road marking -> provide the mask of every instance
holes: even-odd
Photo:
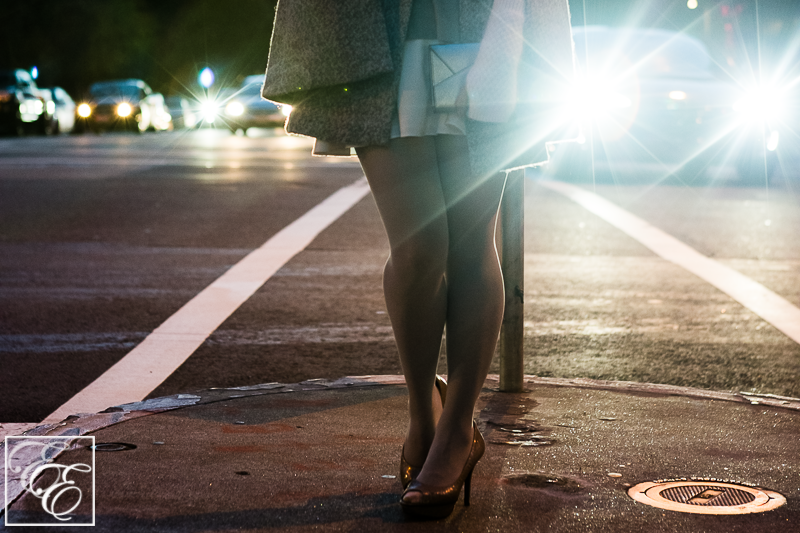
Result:
[[[6,436],[20,436],[26,431],[33,428],[37,427],[40,423],[2,423],[0,426],[0,442],[3,442]]]
[[[562,194],[608,222],[639,242],[661,257],[687,270],[733,298],[785,334],[794,341],[800,344],[800,309],[782,297],[755,281],[733,269],[703,255],[677,239],[601,197],[574,185],[553,181],[536,181],[540,185]]]
[[[212,153],[204,157],[186,157],[167,155],[153,156],[145,153],[140,157],[117,157],[103,157],[37,156],[34,160],[30,157],[0,157],[0,169],[9,168],[16,171],[20,168],[31,169],[72,167],[76,168],[97,167],[120,167],[147,168],[169,166],[199,167],[206,168],[284,168],[288,166],[292,168],[329,168],[333,166],[339,166],[351,168],[360,166],[359,161],[340,158],[331,158],[308,160],[293,160],[264,156],[255,157],[248,155],[240,157],[231,157],[228,153],[226,158],[221,158]]]
[[[240,306],[289,260],[308,246],[320,233],[368,194],[369,188],[364,177],[354,183],[341,189],[276,234],[260,247],[250,253],[186,304],[151,333],[135,348],[102,375],[46,418],[43,423],[59,422],[69,415],[81,413],[95,413],[112,406],[141,401],[170,375]]]

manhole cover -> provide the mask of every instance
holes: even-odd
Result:
[[[658,508],[688,513],[727,515],[765,512],[781,506],[786,502],[785,497],[778,493],[760,488],[726,482],[707,480],[680,480],[678,481],[662,481],[641,483],[629,489],[628,494],[636,501]]]

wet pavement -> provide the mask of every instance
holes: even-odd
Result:
[[[476,409],[476,420],[488,443],[487,452],[475,470],[471,507],[458,504],[449,519],[432,523],[409,521],[399,507],[398,463],[406,419],[406,392],[401,376],[369,376],[335,381],[313,380],[300,383],[206,390],[117,407],[102,413],[69,418],[60,425],[36,428],[31,435],[91,434],[96,438],[96,530],[113,532],[360,531],[692,532],[798,532],[800,523],[800,400],[773,396],[756,396],[659,385],[577,379],[527,378],[525,394],[499,393],[496,378],[489,377]],[[786,503],[771,511],[739,515],[694,514],[656,508],[633,500],[627,490],[644,482],[698,478],[696,498],[711,497],[706,506],[731,510],[735,505],[713,505],[720,484],[736,483],[741,494],[774,492],[786,498]],[[27,522],[49,519],[38,499],[25,492],[17,498],[6,519]],[[91,461],[91,450],[80,447],[59,454],[57,464],[68,465]],[[87,518],[88,497],[74,518]],[[103,443],[124,443],[116,451],[103,451]],[[42,531],[75,530],[49,527]]]

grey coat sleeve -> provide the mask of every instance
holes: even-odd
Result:
[[[280,0],[273,29],[266,76],[262,94],[267,99],[288,104],[294,104],[304,99],[307,93],[320,88],[355,83],[383,74],[391,73],[394,69],[382,0],[349,0],[345,2],[328,0]]]

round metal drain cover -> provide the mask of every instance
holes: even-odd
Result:
[[[783,495],[765,489],[732,483],[707,480],[680,480],[678,481],[662,481],[641,483],[629,489],[628,493],[634,500],[654,507],[687,513],[727,515],[757,513],[772,510],[784,504],[786,500]]]

